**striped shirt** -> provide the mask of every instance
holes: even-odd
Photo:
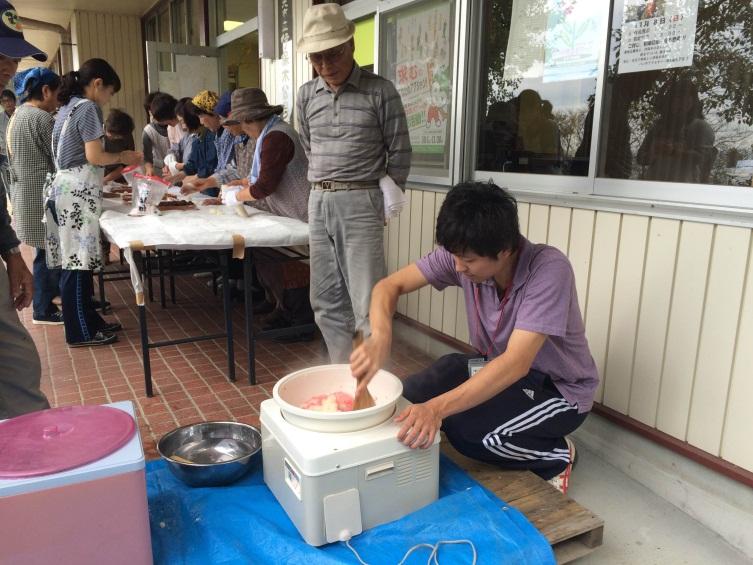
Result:
[[[221,127],[215,134],[215,142],[217,158],[217,169],[223,169],[234,160],[234,144],[236,139],[230,132],[223,127]]]
[[[53,146],[57,154],[53,156],[58,158],[57,166],[61,169],[68,169],[88,164],[85,151],[85,144],[90,141],[100,140],[105,135],[101,110],[95,102],[88,100],[77,106],[75,105],[83,99],[79,97],[72,97],[68,103],[60,109],[57,115],[53,131]],[[68,114],[72,115],[65,133],[65,137],[61,139],[61,133]],[[75,111],[71,112],[75,106]]]
[[[399,185],[404,187],[409,173],[412,149],[402,101],[393,83],[355,65],[348,79],[337,93],[333,92],[321,77],[303,84],[298,93],[297,108],[300,124],[300,140],[309,160],[308,179],[312,183],[326,180],[349,181],[377,181],[387,173]]]
[[[245,178],[249,175],[255,149],[255,140],[244,134],[235,139],[239,140],[234,144],[235,152],[234,162],[232,162],[224,169],[220,170],[216,170],[213,176],[219,185],[226,184],[233,181]]]

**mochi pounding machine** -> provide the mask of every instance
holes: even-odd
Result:
[[[280,380],[274,387],[273,398],[261,403],[261,425],[264,480],[308,544],[315,546],[349,539],[367,529],[402,517],[436,500],[438,496],[439,462],[439,433],[429,449],[411,449],[397,440],[399,426],[392,419],[410,403],[402,397],[402,384],[397,377],[383,370],[378,372],[368,387],[376,403],[374,407],[356,411],[328,413],[299,408],[304,402],[315,395],[354,390],[355,384],[348,365],[325,365],[294,372]]]

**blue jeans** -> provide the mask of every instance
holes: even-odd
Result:
[[[93,291],[93,272],[86,270],[70,270],[62,269],[61,274],[60,285],[66,341],[68,344],[90,341],[96,333],[107,324],[96,311],[92,301]]]
[[[37,249],[33,264],[33,317],[38,318],[45,317],[54,314],[58,309],[52,302],[53,298],[58,295],[61,269],[57,268],[51,269],[47,267],[45,249]]]

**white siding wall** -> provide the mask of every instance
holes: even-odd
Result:
[[[753,395],[753,271],[751,230],[619,213],[574,209],[521,202],[519,206],[521,230],[532,241],[550,243],[568,255],[572,262],[589,343],[603,380],[596,399],[610,408],[753,472],[753,455],[749,434],[753,427],[753,412],[746,403]],[[385,227],[385,248],[390,273],[434,248],[433,235],[444,193],[408,190],[409,202],[400,217]],[[468,342],[467,318],[463,301],[456,288],[441,292],[425,289],[401,299],[397,309],[404,315],[462,341]]]
[[[75,11],[71,24],[75,67],[92,58],[102,58],[109,62],[119,75],[122,85],[121,91],[114,95],[109,105],[102,110],[105,118],[111,108],[119,108],[131,115],[135,123],[134,137],[138,149],[141,145],[141,134],[146,121],[143,105],[145,94],[145,83],[143,41],[140,17],[134,16],[118,15],[86,11]]]
[[[571,260],[590,347],[602,377],[596,399],[608,407],[753,472],[753,451],[749,437],[753,426],[753,411],[747,405],[753,394],[753,253],[751,230],[661,218],[519,202],[521,232],[534,242],[546,242],[561,249]],[[442,192],[407,190],[407,205],[399,218],[392,220],[385,229],[385,251],[389,273],[396,271],[432,249],[437,214],[445,197]],[[469,338],[465,304],[456,287],[440,292],[427,288],[399,300],[397,311],[438,331],[467,343]],[[275,103],[275,71],[273,62],[262,62],[262,87]],[[296,53],[294,63],[296,89],[312,76],[305,56]],[[299,38],[308,0],[294,0],[294,38]]]

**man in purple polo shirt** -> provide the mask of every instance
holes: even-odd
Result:
[[[451,444],[464,455],[512,469],[529,469],[566,492],[576,448],[566,436],[582,424],[590,410],[599,380],[595,364],[589,350],[577,298],[573,270],[567,257],[554,247],[531,243],[520,234],[515,199],[493,183],[470,183],[455,186],[448,194],[437,219],[436,238],[440,248],[379,282],[373,290],[370,311],[372,334],[351,356],[351,369],[363,388],[388,357],[392,338],[391,322],[399,296],[430,284],[439,291],[451,285],[463,288],[471,341],[478,354],[449,354],[404,381],[404,396],[414,404],[396,417],[402,424],[398,438],[415,449],[429,447],[441,426]]]

